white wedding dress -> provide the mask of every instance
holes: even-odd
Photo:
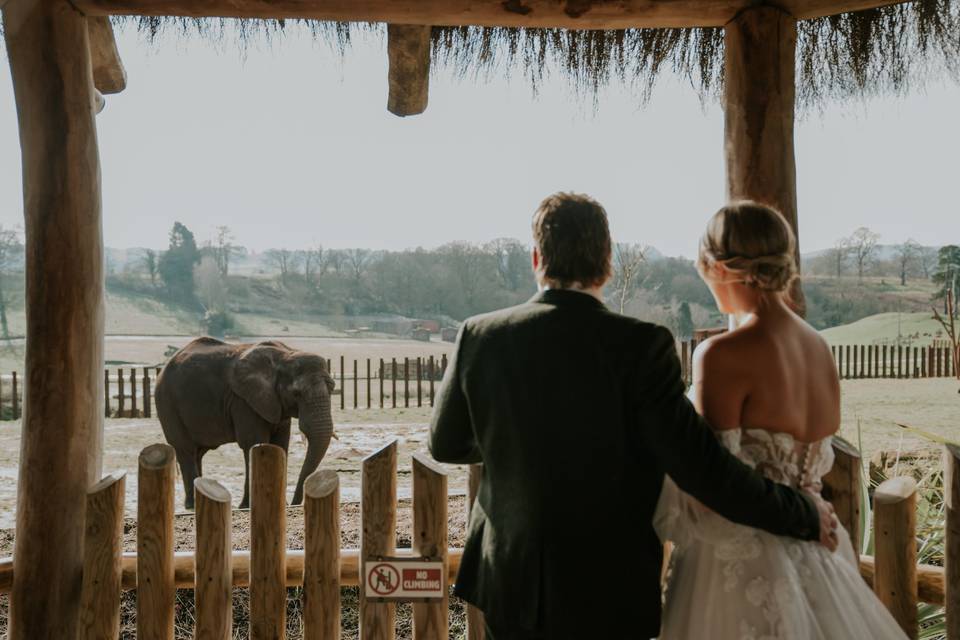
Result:
[[[661,640],[904,640],[906,636],[860,575],[855,554],[846,531],[839,529],[840,547],[834,554],[816,542],[806,542],[780,537],[759,530],[735,524],[708,510],[666,478],[653,523],[661,539],[675,543],[667,580]],[[732,453],[773,480],[790,486],[820,492],[822,476],[830,470],[834,458],[830,437],[814,444],[799,443],[788,434],[752,429],[737,429],[718,432],[719,439]]]

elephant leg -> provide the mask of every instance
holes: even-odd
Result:
[[[181,471],[185,494],[185,499],[184,503],[187,510],[192,510],[194,507],[194,482],[198,475],[196,459],[194,451],[177,451],[177,457]]]

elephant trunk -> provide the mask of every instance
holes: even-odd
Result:
[[[327,451],[333,432],[333,423],[331,411],[331,403],[329,394],[321,393],[317,397],[306,399],[299,404],[299,428],[306,438],[308,443],[307,450],[295,491],[292,504],[297,505],[302,503],[303,497],[303,489],[306,478],[315,471]]]

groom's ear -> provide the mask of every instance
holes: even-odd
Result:
[[[541,257],[538,249],[535,245],[532,250],[531,257],[532,268],[535,273],[539,270],[541,262]]]

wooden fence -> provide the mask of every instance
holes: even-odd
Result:
[[[412,465],[414,535],[411,549],[395,549],[397,512],[397,444],[395,440],[363,459],[360,549],[340,549],[338,475],[330,470],[318,470],[305,482],[304,550],[290,550],[277,543],[286,539],[285,453],[274,445],[258,445],[251,453],[250,550],[231,550],[231,495],[221,484],[207,477],[196,480],[195,551],[173,552],[175,453],[166,443],[148,446],[139,457],[137,552],[122,553],[125,474],[110,475],[89,489],[81,603],[82,638],[117,638],[120,619],[120,598],[122,590],[136,590],[138,638],[172,638],[176,589],[195,589],[195,637],[229,639],[232,633],[232,587],[247,587],[250,591],[250,631],[253,638],[284,638],[287,587],[302,586],[304,639],[340,638],[341,586],[358,586],[365,572],[363,560],[402,557],[429,558],[443,563],[447,585],[455,581],[463,550],[448,547],[448,489],[446,473],[428,458],[415,454]],[[911,639],[918,636],[917,605],[922,602],[946,607],[947,639],[960,640],[960,446],[944,447],[946,510],[945,567],[916,564],[916,485],[912,477],[893,478],[874,491],[875,556],[862,556],[860,571]],[[862,491],[860,455],[855,448],[838,438],[835,444],[837,463],[825,480],[824,495],[831,499],[856,548],[860,549]],[[369,600],[360,589],[360,639],[389,640],[395,637],[395,603]],[[449,601],[445,598],[414,603],[414,638],[448,638]],[[15,569],[11,558],[0,559],[0,593],[10,592]],[[482,613],[468,608],[468,638],[483,638]],[[471,468],[468,505],[473,503],[481,469]]]

